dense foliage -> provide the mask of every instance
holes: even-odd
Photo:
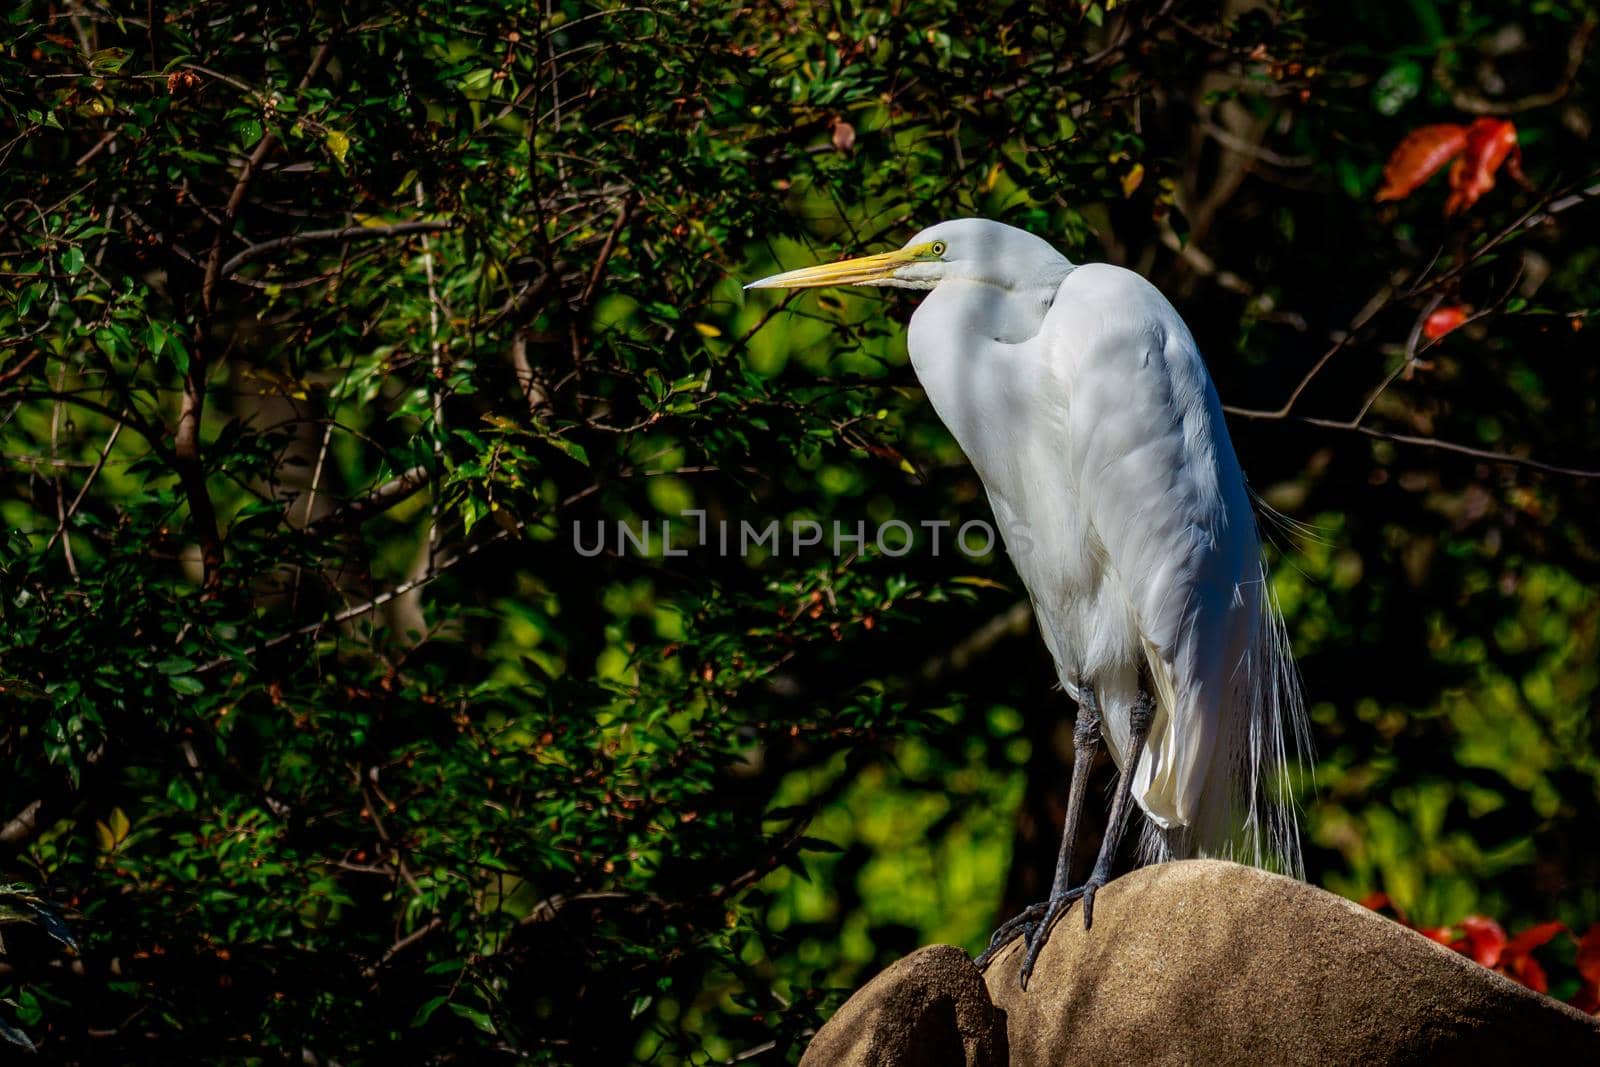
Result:
[[[1594,8],[1586,2],[963,4],[948,0],[739,5],[571,0],[324,4],[20,2],[8,9],[0,74],[0,440],[4,544],[0,551],[0,879],[33,909],[5,934],[3,1031],[59,1062],[788,1061],[843,989],[919,942],[981,943],[1001,912],[1040,894],[1059,817],[1070,721],[1004,555],[951,547],[960,524],[989,518],[979,484],[916,391],[903,340],[912,297],[876,291],[745,297],[740,280],[853,251],[886,249],[936,219],[980,213],[1044,233],[1074,258],[1123,262],[1161,284],[1201,338],[1253,484],[1275,509],[1276,577],[1305,675],[1320,759],[1303,787],[1313,880],[1355,897],[1380,890],[1420,924],[1451,924],[1472,911],[1584,930],[1600,917],[1597,530],[1596,228]],[[1446,134],[1471,167],[1377,203],[1387,157],[1415,128],[1508,119],[1480,149]],[[736,549],[777,520],[783,539]]]

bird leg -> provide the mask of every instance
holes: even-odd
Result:
[[[1092,926],[1093,903],[1096,891],[1111,881],[1111,870],[1126,820],[1128,802],[1131,796],[1132,783],[1154,719],[1154,701],[1142,690],[1130,711],[1130,742],[1128,754],[1120,771],[1106,832],[1094,867],[1085,885],[1067,893],[1068,900],[1082,897],[1084,904],[1084,921],[1086,930]]]
[[[1107,827],[1095,865],[1086,883],[1076,889],[1065,889],[1064,884],[1070,859],[1070,843],[1064,839],[1050,900],[1032,906],[997,930],[989,947],[977,962],[980,967],[985,966],[999,950],[1021,933],[1028,948],[1018,977],[1024,990],[1039,955],[1055,922],[1074,900],[1084,899],[1085,930],[1092,926],[1093,903],[1096,892],[1111,880],[1111,871],[1126,819],[1133,779],[1154,719],[1154,701],[1142,690],[1130,712],[1130,740],[1129,751],[1119,774]],[[1075,807],[1069,794],[1068,833],[1076,834]],[[1073,794],[1081,794],[1078,762],[1075,756]]]
[[[1071,862],[1090,771],[1101,740],[1101,716],[1093,687],[1085,685],[1080,691],[1074,730],[1074,756],[1072,777],[1068,792],[1066,816],[1050,895],[1047,900],[1030,906],[1003,924],[995,931],[987,948],[978,958],[977,965],[981,968],[986,966],[998,952],[1017,937],[1022,935],[1031,947],[1036,938],[1042,943],[1042,931],[1049,927],[1039,921],[1048,915],[1053,922],[1052,906],[1067,893]]]

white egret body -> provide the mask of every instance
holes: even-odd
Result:
[[[938,414],[981,477],[1063,685],[1079,704],[1079,750],[1052,907],[1031,927],[1028,969],[1064,897],[1084,896],[1087,921],[1094,891],[1109,875],[1111,855],[1104,849],[1086,891],[1066,891],[1067,868],[1092,747],[1102,733],[1146,822],[1140,857],[1146,861],[1198,855],[1224,856],[1300,874],[1298,835],[1286,788],[1288,738],[1303,736],[1303,714],[1285,637],[1268,588],[1251,500],[1226,429],[1221,404],[1189,329],[1161,293],[1136,273],[1105,264],[1074,265],[1038,237],[994,221],[969,219],[941,223],[920,233],[898,252],[794,271],[753,283],[755,287],[873,284],[932,290],[912,316],[908,344],[914,370]],[[1114,852],[1121,819],[1120,792],[1105,843]]]

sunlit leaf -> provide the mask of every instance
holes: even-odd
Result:
[[[1437,124],[1418,128],[1406,136],[1394,150],[1384,168],[1384,182],[1375,197],[1379,202],[1407,197],[1430,177],[1467,147],[1467,128],[1457,124]]]
[[[324,143],[328,150],[341,164],[345,162],[346,156],[351,146],[351,140],[348,134],[338,130],[329,129],[324,136]]]
[[[1452,166],[1450,177],[1452,192],[1446,203],[1446,213],[1453,215],[1465,211],[1494,186],[1496,173],[1503,164],[1512,176],[1521,182],[1520,153],[1516,128],[1510,121],[1479,117],[1468,130],[1465,150]]]
[[[1463,324],[1470,315],[1470,309],[1463,305],[1450,305],[1437,308],[1426,317],[1421,334],[1429,340],[1438,340]]]

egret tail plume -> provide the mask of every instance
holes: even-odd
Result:
[[[1248,491],[1258,517],[1258,529],[1264,539],[1283,552],[1291,551],[1293,547],[1307,541],[1322,546],[1332,545],[1335,540],[1332,531],[1320,524],[1292,517],[1274,506],[1252,488]],[[1291,542],[1287,547],[1273,536],[1274,530],[1282,534]]]
[[[1185,858],[1228,858],[1303,879],[1304,870],[1293,778],[1295,763],[1310,765],[1309,725],[1286,626],[1263,565],[1255,586],[1260,600],[1260,616],[1247,653],[1232,681],[1236,714],[1227,717],[1228,729],[1218,740],[1222,750],[1212,762],[1199,812],[1189,825],[1164,828],[1146,818],[1138,851],[1141,865]]]

